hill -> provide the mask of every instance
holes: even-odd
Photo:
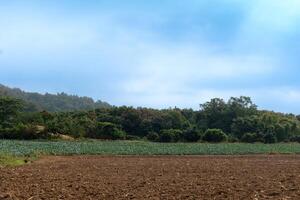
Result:
[[[82,97],[75,95],[69,95],[65,93],[51,94],[47,93],[43,94],[31,92],[26,92],[18,88],[11,88],[0,84],[0,96],[8,96],[16,98],[23,100],[26,104],[26,111],[41,111],[45,110],[51,112],[69,111],[84,110],[89,110],[99,108],[103,108],[112,107],[107,103],[99,100],[95,101],[89,97]]]

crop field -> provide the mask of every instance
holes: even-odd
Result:
[[[259,144],[227,143],[216,144],[200,143],[154,143],[142,141],[101,141],[93,140],[71,141],[32,141],[0,140],[0,199],[29,199],[33,200],[44,199],[300,199],[300,143]]]
[[[0,168],[0,199],[29,199],[33,200],[44,199],[125,199],[192,199],[270,199],[274,200],[293,199],[297,200],[300,196],[300,155],[268,155],[224,156],[94,156],[86,155],[84,156],[47,156],[24,166],[12,168]]]
[[[47,155],[235,155],[258,154],[300,154],[300,143],[287,143],[267,144],[255,143],[257,144],[235,143],[222,143],[218,144],[200,143],[154,143],[142,141],[99,141],[95,140],[85,141],[28,141],[6,140],[0,140],[0,155],[3,154],[15,156]]]

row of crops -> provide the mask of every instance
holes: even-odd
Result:
[[[5,140],[0,140],[0,155],[5,154],[19,156],[44,155],[82,155],[86,154],[93,155],[233,155],[256,154],[283,153],[282,154],[300,153],[300,144],[296,143],[261,144],[227,143],[216,144],[200,143],[155,143],[140,141],[98,141],[94,140],[90,141],[27,141]]]

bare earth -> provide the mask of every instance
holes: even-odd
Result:
[[[59,157],[46,157],[31,164],[15,168],[0,168],[0,199],[98,199],[300,199],[300,155],[265,155],[263,156],[153,156],[149,157],[139,156],[81,156]]]

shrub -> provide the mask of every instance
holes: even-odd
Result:
[[[299,142],[300,144],[300,135],[296,135],[298,136],[294,136],[291,138],[290,139],[291,142]]]
[[[239,139],[232,135],[229,135],[228,138],[228,142],[233,143],[239,142]]]
[[[183,138],[183,131],[178,129],[170,129],[171,132],[173,132],[173,142],[178,142],[182,140]]]
[[[142,139],[138,136],[132,135],[126,135],[125,139],[128,140],[140,140]]]
[[[277,138],[276,138],[275,134],[271,133],[267,133],[264,137],[263,140],[264,138],[264,143],[276,143],[277,142]]]
[[[42,126],[32,125],[31,124],[27,125],[20,123],[11,128],[0,129],[0,138],[5,139],[22,139],[26,140],[33,139],[47,139],[49,135],[48,134],[46,128]]]
[[[162,142],[172,142],[173,138],[173,133],[167,130],[162,130],[160,136],[159,141]]]
[[[213,142],[217,143],[218,142],[222,142],[227,140],[227,135],[220,129],[207,129],[202,139],[205,141],[209,142]]]
[[[98,122],[95,128],[88,133],[87,135],[92,138],[101,139],[109,139],[114,140],[121,139],[125,139],[126,135],[126,133],[118,128],[115,124],[108,122]]]
[[[40,133],[37,128],[36,126],[30,125],[22,125],[24,126],[20,126],[18,132],[18,136],[19,134],[20,139],[27,139],[25,140],[34,139],[39,139],[43,138],[41,133],[41,135],[38,134]]]
[[[168,129],[166,130],[162,130],[160,136],[159,141],[162,142],[178,142],[182,137],[182,131],[177,129]]]
[[[262,142],[262,139],[260,135],[256,133],[245,133],[242,137],[241,141],[244,142],[249,143]]]
[[[154,142],[158,141],[159,139],[159,135],[155,132],[151,132],[147,134],[147,140]]]
[[[188,142],[196,142],[200,140],[201,136],[201,132],[196,129],[197,128],[190,128],[186,130],[183,133],[184,140]]]

